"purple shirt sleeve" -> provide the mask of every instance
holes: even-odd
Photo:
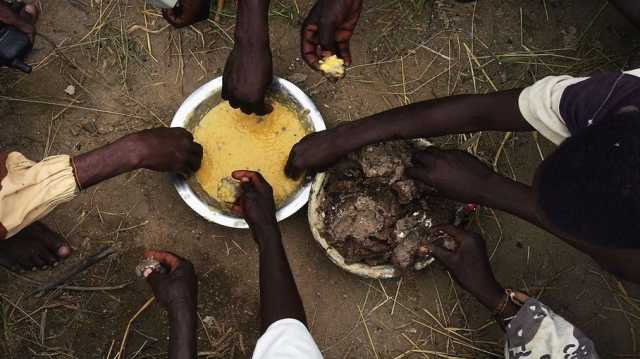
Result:
[[[629,106],[640,108],[640,77],[620,72],[613,72],[596,75],[585,80],[567,87],[562,96],[560,103],[560,113],[572,135],[576,135],[582,130],[593,124],[609,120],[622,109]]]

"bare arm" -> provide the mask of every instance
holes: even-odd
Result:
[[[279,320],[290,318],[295,319],[306,325],[306,318],[303,305],[282,243],[281,236],[275,215],[276,211],[271,187],[259,173],[250,171],[236,171],[231,175],[241,182],[242,193],[234,206],[234,211],[245,218],[251,230],[254,239],[258,245],[260,254],[260,293],[261,333],[265,332],[270,325]]]
[[[521,115],[518,106],[518,98],[522,90],[518,89],[483,95],[463,95],[425,101],[393,109],[342,125],[326,131],[307,136],[292,149],[287,167],[287,174],[292,177],[299,177],[305,170],[318,171],[324,170],[349,153],[369,144],[390,140],[418,138],[425,138],[486,130],[509,131],[525,131],[533,129]]]
[[[157,128],[155,129],[145,130],[125,136],[112,143],[89,152],[77,156],[73,158],[77,181],[80,188],[87,188],[102,181],[132,170],[143,168],[159,171],[174,172],[187,176],[199,168],[202,155],[202,147],[193,141],[193,136],[187,131],[181,128]]]
[[[260,247],[260,292],[261,304],[260,308],[261,316],[261,333],[265,332],[270,325],[279,320],[289,318],[296,319],[307,325],[303,304],[300,296],[283,247],[280,232],[275,222],[264,228],[252,228],[252,232]]]

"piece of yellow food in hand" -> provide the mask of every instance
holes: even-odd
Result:
[[[240,186],[240,182],[230,177],[224,177],[218,182],[217,189],[217,198],[220,202],[228,204],[233,204],[236,200],[239,193]]]
[[[319,61],[320,66],[320,70],[326,75],[338,79],[344,77],[345,73],[345,69],[344,60],[340,58],[335,55],[331,55],[331,56]]]

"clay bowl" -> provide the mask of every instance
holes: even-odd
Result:
[[[245,220],[234,215],[207,195],[202,189],[194,177],[186,180],[178,176],[173,176],[173,183],[178,193],[185,203],[197,213],[209,221],[225,226],[235,228],[249,228]],[[222,77],[218,77],[202,86],[192,93],[177,110],[171,123],[171,127],[182,127],[192,132],[203,117],[208,111],[221,102]],[[315,132],[327,129],[322,116],[312,101],[302,90],[292,83],[276,76],[266,97],[276,99],[294,109],[298,114],[308,132]],[[275,215],[278,221],[285,219],[292,215],[305,205],[309,198],[311,184],[310,179],[305,179],[299,190],[280,207]]]
[[[339,251],[330,245],[325,237],[325,226],[322,209],[325,199],[324,187],[329,177],[329,173],[320,173],[315,176],[311,186],[311,193],[308,208],[308,219],[312,234],[315,240],[322,248],[330,260],[339,267],[348,272],[365,278],[384,279],[395,278],[401,276],[402,272],[398,270],[391,264],[372,266],[362,263],[346,263],[344,258]],[[418,271],[425,268],[434,261],[434,257],[427,257],[414,263],[414,270]],[[433,145],[426,140],[420,139],[414,142],[419,146],[424,148]]]

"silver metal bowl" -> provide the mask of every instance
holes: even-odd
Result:
[[[215,203],[200,187],[194,178],[186,180],[174,175],[173,180],[175,188],[185,203],[201,216],[210,221],[224,226],[236,228],[249,228],[244,219],[235,216],[225,209]],[[222,77],[218,77],[200,87],[186,99],[175,114],[170,127],[182,127],[192,132],[207,112],[221,102]],[[315,132],[327,129],[322,116],[312,101],[302,90],[292,83],[284,79],[275,77],[267,96],[284,102],[298,112],[303,124],[309,132]],[[284,204],[275,214],[278,221],[288,218],[305,205],[308,201],[311,187],[310,179],[305,179],[300,189],[290,198]]]

